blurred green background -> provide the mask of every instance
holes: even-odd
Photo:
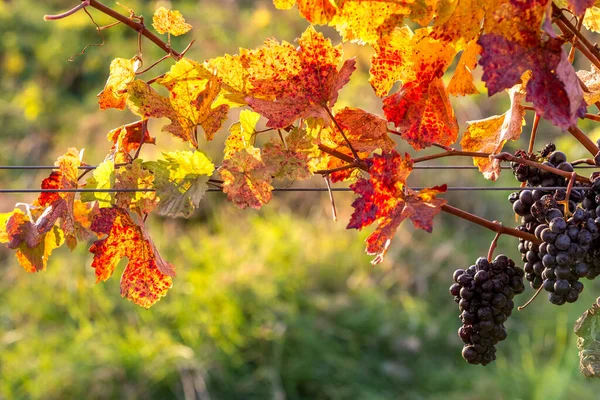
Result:
[[[46,273],[28,274],[17,264],[11,251],[0,248],[0,398],[13,399],[408,399],[598,399],[598,383],[580,376],[572,324],[600,293],[597,283],[586,281],[586,289],[577,304],[554,307],[541,297],[524,311],[515,312],[507,323],[509,338],[498,346],[498,361],[486,367],[470,366],[460,356],[458,310],[448,291],[454,269],[467,267],[486,252],[493,233],[447,215],[437,216],[433,234],[415,230],[408,222],[401,227],[384,263],[372,268],[364,251],[364,239],[370,233],[344,230],[353,197],[347,193],[336,194],[340,222],[333,222],[327,194],[278,194],[261,212],[236,210],[221,194],[209,194],[190,221],[151,218],[150,231],[164,258],[178,266],[178,275],[167,297],[146,311],[119,297],[119,276],[97,286],[85,244],[72,253],[65,249],[54,252]],[[109,130],[136,118],[126,111],[98,112],[95,95],[102,89],[111,59],[136,55],[136,33],[120,26],[104,31],[105,44],[67,62],[87,44],[103,42],[84,12],[54,23],[42,22],[42,15],[66,10],[79,2],[62,0],[40,2],[0,0],[0,165],[50,164],[69,147],[86,148],[86,163],[100,162],[110,147],[105,138]],[[308,25],[295,11],[278,11],[268,2],[246,0],[147,2],[126,0],[123,4],[149,19],[158,4],[180,10],[195,29],[172,43],[180,50],[192,39],[197,39],[188,56],[199,61],[237,51],[238,47],[258,47],[268,36],[292,42]],[[378,113],[382,104],[367,84],[370,48],[346,43],[345,56],[357,56],[359,68],[341,94],[337,107],[350,105]],[[451,204],[511,226],[515,224],[506,192],[451,192],[446,196]],[[509,102],[506,95],[482,96],[452,99],[462,127],[466,121],[504,112]],[[414,187],[447,183],[452,186],[489,185],[476,171],[415,171],[409,180]],[[586,155],[574,141],[543,122],[538,149],[551,139],[573,159]],[[44,172],[0,171],[0,188],[38,187]],[[142,158],[155,159],[161,150],[186,149],[186,145],[160,134],[157,123],[151,129],[157,137],[157,147],[145,146]],[[31,202],[36,195],[0,195],[0,212],[9,212],[16,202]],[[498,251],[517,259],[516,240],[502,236]],[[218,164],[225,131],[205,148]],[[146,65],[162,56],[159,50],[144,44]],[[497,186],[516,186],[516,181],[505,171]],[[169,60],[145,75],[148,79],[169,69]],[[511,148],[526,146],[532,115],[521,140]],[[332,29],[318,27],[337,44],[339,37]],[[533,293],[530,288],[515,303],[523,304]],[[112,21],[91,11],[101,25]],[[580,125],[596,138],[593,126]],[[467,165],[468,159],[447,161]],[[310,184],[324,186],[317,177]],[[226,125],[235,122],[236,110]],[[400,151],[411,149],[399,142]]]

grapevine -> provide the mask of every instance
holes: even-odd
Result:
[[[348,230],[376,226],[365,242],[374,265],[383,261],[399,226],[408,218],[416,228],[431,232],[435,216],[443,212],[472,222],[497,233],[487,257],[479,258],[472,267],[456,270],[450,291],[459,306],[464,359],[470,363],[487,365],[496,358],[496,345],[508,336],[504,323],[514,310],[515,296],[525,292],[524,278],[537,293],[547,291],[550,304],[574,303],[584,289],[583,278],[593,279],[600,274],[600,179],[597,172],[588,177],[574,172],[578,164],[600,166],[600,148],[576,124],[581,119],[600,121],[592,108],[600,108],[600,52],[577,27],[597,31],[600,3],[588,0],[549,1],[545,0],[441,1],[415,2],[274,0],[275,8],[290,9],[293,5],[310,24],[295,44],[268,38],[261,47],[202,61],[189,58],[193,42],[179,52],[171,46],[171,36],[182,36],[193,28],[179,11],[158,7],[150,23],[132,9],[127,16],[97,0],[82,0],[70,10],[44,18],[51,22],[82,12],[102,13],[117,21],[102,29],[132,28],[138,35],[136,51],[111,61],[105,86],[98,95],[99,109],[129,110],[139,120],[113,129],[107,135],[110,147],[104,160],[95,166],[84,161],[82,150],[71,148],[57,159],[54,170],[41,183],[41,195],[30,204],[20,204],[11,212],[0,214],[0,241],[15,251],[19,264],[28,272],[44,271],[52,251],[65,244],[71,249],[89,240],[97,283],[111,278],[121,258],[129,259],[121,278],[121,295],[147,309],[167,294],[176,275],[176,267],[161,257],[144,222],[152,214],[188,218],[195,212],[207,190],[221,190],[236,207],[259,209],[271,200],[275,182],[286,184],[321,175],[330,194],[333,216],[337,219],[332,184],[348,185],[355,195]],[[448,157],[470,157],[485,179],[496,181],[507,162],[522,189],[509,195],[509,203],[519,220],[517,227],[485,219],[450,205],[442,196],[448,189],[444,183],[418,190],[407,186],[407,177],[421,162]],[[382,116],[352,107],[336,108],[339,91],[355,77],[356,59],[344,58],[341,44],[335,45],[319,31],[318,25],[332,25],[340,34],[339,41],[372,47],[369,83],[381,100]],[[473,71],[480,70],[488,96],[507,96],[511,103],[506,113],[475,121],[458,121],[449,98],[480,93]],[[539,120],[543,118],[573,136],[590,155],[589,159],[572,161],[550,142],[536,152]],[[145,146],[154,146],[158,135],[171,135],[190,145],[188,150],[165,151],[159,160],[143,160]],[[503,255],[493,256],[499,234],[515,237],[523,266]],[[506,143],[520,139],[528,112],[534,113],[530,147],[512,154],[503,150]],[[434,146],[441,151],[419,156],[398,154],[393,136],[402,138],[417,152]],[[215,163],[201,149],[218,136],[224,140],[223,157]],[[142,48],[149,43],[165,52],[165,56],[146,66]],[[223,125],[231,110],[242,107],[239,120],[226,130]],[[159,132],[149,132],[148,121],[161,118],[170,120]],[[584,60],[590,71],[574,71],[573,59]],[[148,79],[151,72],[162,68],[167,71]],[[467,125],[458,144],[460,124]],[[267,129],[256,129],[261,120]],[[398,92],[389,93],[399,81]]]

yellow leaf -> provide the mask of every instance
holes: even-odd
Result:
[[[468,43],[460,58],[452,78],[448,86],[448,93],[455,96],[464,96],[470,94],[475,94],[479,93],[473,82],[472,70],[477,66],[477,57],[481,51],[481,46],[478,45],[476,39]]]
[[[183,35],[193,28],[191,25],[185,22],[184,18],[180,12],[175,10],[171,11],[163,7],[159,7],[155,12],[153,18],[153,26],[157,32],[161,34],[168,33],[177,36]]]
[[[117,58],[112,61],[110,67],[110,74],[105,86],[104,90],[97,95],[100,108],[102,110],[110,108],[115,108],[121,110],[125,108],[127,97],[126,90],[128,85],[135,77],[135,71],[139,62],[139,58],[135,57],[131,59]]]

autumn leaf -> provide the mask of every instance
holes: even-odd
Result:
[[[509,140],[518,140],[525,124],[525,112],[522,103],[526,95],[522,85],[517,85],[508,91],[511,102],[511,107],[505,114],[498,116],[494,116],[481,120],[467,122],[468,128],[461,141],[461,146],[464,151],[482,152],[493,154],[497,154],[501,152],[505,143]],[[500,161],[481,157],[473,157],[474,165],[478,166],[485,178],[494,181],[497,179],[501,171],[500,166]]]
[[[412,169],[412,161],[407,153],[404,159],[394,150],[390,152],[375,156],[368,160],[370,179],[361,178],[350,187],[358,196],[353,203],[354,210],[347,229],[361,229],[375,222],[379,225],[367,239],[367,254],[376,256],[372,263],[376,264],[382,261],[391,241],[400,225],[406,218],[410,219],[415,227],[431,232],[433,217],[441,211],[441,206],[447,201],[436,198],[437,193],[445,192],[446,187],[436,187],[415,192],[406,187],[406,180]]]
[[[306,150],[310,145],[307,146],[301,138],[288,135],[285,145],[278,139],[274,139],[262,147],[262,158],[266,166],[273,171],[272,174],[275,179],[285,179],[293,181],[309,179],[312,175],[309,163],[309,156]]]
[[[159,214],[172,217],[183,217],[188,218],[198,206],[207,188],[208,179],[214,173],[214,166],[210,159],[201,151],[192,152],[188,151],[177,151],[173,152],[163,153],[164,160],[143,163],[145,167],[154,173],[154,186],[159,202],[157,208]]]
[[[583,91],[584,101],[589,105],[593,104],[600,101],[600,73],[593,64],[590,71],[581,70],[576,73],[578,77],[588,89]]]
[[[97,95],[99,105],[101,110],[112,108],[122,110],[126,107],[127,93],[126,95],[127,85],[135,79],[135,73],[140,65],[140,61],[138,57],[130,59],[117,58],[112,61],[110,67],[110,74],[103,91]]]
[[[336,13],[336,5],[329,0],[274,0],[273,2],[276,8],[281,9],[291,9],[295,3],[297,5],[299,13],[312,24],[327,24]]]
[[[268,203],[272,196],[272,178],[273,168],[265,164],[262,159],[260,149],[254,148],[246,148],[235,153],[228,159],[224,160],[219,172],[223,181],[223,192],[227,194],[229,200],[233,202],[236,206],[243,209],[249,207],[256,209],[260,209],[262,205]]]
[[[186,23],[184,18],[180,12],[176,10],[168,10],[164,7],[159,7],[155,12],[153,16],[153,26],[156,31],[161,34],[169,33],[175,36],[181,36],[193,28],[190,24]]]
[[[426,84],[437,78],[441,77],[452,61],[456,53],[455,47],[441,40],[436,39],[431,36],[431,28],[419,28],[413,35],[408,27],[397,28],[388,36],[383,37],[374,47],[376,52],[371,61],[370,77],[369,81],[378,96],[382,97],[386,95],[396,81],[400,80],[405,84],[414,81]]]
[[[349,80],[350,76],[355,69],[355,59],[346,60],[338,71],[337,67],[342,57],[341,46],[333,47],[330,41],[310,27],[303,34],[299,40],[299,48],[290,54],[291,59],[279,59],[277,63],[273,63],[266,72],[262,72],[257,76],[250,75],[253,88],[246,100],[249,106],[268,119],[266,126],[273,128],[282,128],[290,125],[299,118],[318,117],[327,119],[328,115],[324,108],[331,108],[337,100],[338,92]],[[270,48],[276,59],[280,56],[281,50],[288,51],[289,47],[285,44],[279,45],[271,44]],[[260,65],[264,62],[254,58],[248,61],[250,68],[255,64]],[[282,60],[297,67],[292,68],[288,65],[282,64]],[[269,75],[277,75],[280,79],[272,80]]]
[[[450,3],[442,16],[435,21],[432,33],[432,37],[448,42],[454,42],[462,39],[465,43],[470,41],[478,35],[480,29],[481,21],[485,14],[485,6],[490,0],[455,0],[446,3]]]
[[[583,25],[589,30],[596,33],[600,32],[600,7],[595,7],[588,8],[585,14],[583,21]]]
[[[236,152],[242,149],[254,146],[255,128],[260,118],[260,114],[247,110],[240,111],[240,121],[232,125],[229,129],[230,134],[225,142],[224,155],[225,159],[229,158]]]
[[[115,193],[115,204],[122,209],[129,209],[141,213],[149,213],[154,210],[159,201],[155,192],[153,191],[154,187],[154,175],[149,171],[143,168],[143,163],[141,159],[135,159],[132,163],[119,167],[115,172],[115,183],[114,188],[117,190],[140,190],[135,192],[125,191]]]
[[[447,90],[450,95],[458,96],[462,96],[479,93],[473,82],[472,70],[477,66],[477,56],[481,53],[481,48],[475,39],[467,44],[459,60],[454,73],[448,86]]]
[[[356,151],[370,154],[375,150],[380,149],[384,151],[389,151],[393,149],[396,144],[388,135],[388,122],[382,118],[358,108],[347,107],[335,114],[336,120],[345,133],[352,146]],[[347,146],[345,141],[337,129],[334,129],[335,137],[333,141],[339,146]]]
[[[593,6],[595,2],[595,0],[568,0],[569,8],[578,16],[583,16],[587,9]]]
[[[0,230],[0,241],[7,243],[8,248],[17,250],[16,253],[17,260],[22,267],[28,272],[37,272],[46,270],[47,262],[53,250],[61,246],[64,242],[64,235],[61,229],[55,225],[51,226],[49,230],[43,233],[39,233],[37,226],[32,220],[19,209],[15,209],[7,220],[5,215],[2,219],[6,219],[6,223],[2,233]]]
[[[87,179],[84,189],[101,189],[105,190],[114,188],[115,182],[115,169],[114,162],[110,160],[107,160],[97,165],[97,166],[93,171],[92,176]],[[89,202],[98,201],[98,205],[100,208],[111,207],[114,203],[114,195],[110,192],[82,192],[80,197],[82,202]]]
[[[157,81],[169,90],[169,98],[164,98],[143,81],[136,80],[128,85],[128,91],[129,95],[128,104],[131,111],[144,118],[152,117],[157,118],[165,117],[171,119],[171,124],[164,126],[161,131],[166,131],[181,139],[190,143],[195,149],[198,145],[196,134],[196,126],[202,126],[206,140],[212,140],[215,133],[220,129],[230,107],[225,104],[216,105],[213,109],[213,104],[221,91],[221,87],[217,77],[200,64],[182,57],[164,77]]]
[[[107,136],[108,140],[113,143],[109,157],[116,163],[127,163],[132,161],[131,152],[137,151],[141,144],[155,144],[155,138],[151,137],[148,131],[143,132],[144,121],[138,121],[133,123],[125,125],[110,131]],[[143,136],[143,143],[142,140],[142,134]]]
[[[532,102],[537,113],[561,128],[566,129],[575,124],[578,118],[584,115],[586,109],[582,91],[573,68],[562,48],[563,41],[559,38],[551,37],[544,41],[540,39],[539,28],[544,17],[547,1],[538,0],[527,2],[516,2],[504,3],[491,18],[487,19],[484,25],[485,34],[480,37],[478,42],[483,48],[479,63],[483,66],[484,72],[482,78],[485,82],[490,96],[500,91],[518,84],[524,72],[532,70],[532,77],[527,84],[527,100]]]
[[[410,82],[402,86],[398,92],[384,100],[383,110],[388,121],[393,122],[399,130],[401,137],[407,141],[415,150],[420,150],[435,143],[447,146],[452,145],[458,138],[458,125],[441,77],[433,80],[430,84]]]
[[[117,207],[101,209],[99,214],[92,221],[91,230],[100,235],[106,235],[106,237],[93,243],[89,250],[94,256],[92,266],[95,270],[96,282],[105,281],[111,277],[117,265],[122,258],[127,257],[128,261],[121,278],[121,295],[125,297],[141,307],[148,308],[162,298],[172,286],[172,278],[175,274],[174,267],[161,258],[152,242],[145,235],[142,228],[136,224],[125,210]]]
[[[339,9],[329,24],[336,28],[341,35],[344,41],[374,44],[377,40],[391,32],[395,27],[401,24],[405,16],[411,13],[410,3],[413,1],[363,1],[343,0],[338,3]]]

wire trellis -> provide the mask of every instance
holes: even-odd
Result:
[[[154,192],[154,189],[118,189],[114,188],[108,189],[91,189],[87,188],[69,189],[4,189],[0,188],[0,194],[39,193],[116,193],[139,192]],[[523,190],[523,187],[468,186],[447,186],[446,191],[516,191]],[[353,190],[349,187],[339,188],[295,187],[288,187],[284,188],[274,188],[273,192],[350,192]],[[479,167],[470,165],[414,165],[413,170],[475,170]],[[36,166],[32,165],[10,166],[6,166],[0,165],[0,170],[51,170],[58,169],[58,167],[49,165]],[[540,187],[541,190],[566,190],[567,186]],[[598,168],[597,166],[584,164],[579,164],[572,167],[581,169]],[[77,167],[82,170],[92,170],[98,167],[88,164]],[[222,188],[208,188],[206,192],[222,192]],[[576,186],[572,189],[587,190],[591,189],[590,187]],[[421,190],[427,187],[411,187],[412,190]],[[501,166],[501,169],[510,169],[510,166]],[[128,164],[115,164],[115,167],[123,166]]]

